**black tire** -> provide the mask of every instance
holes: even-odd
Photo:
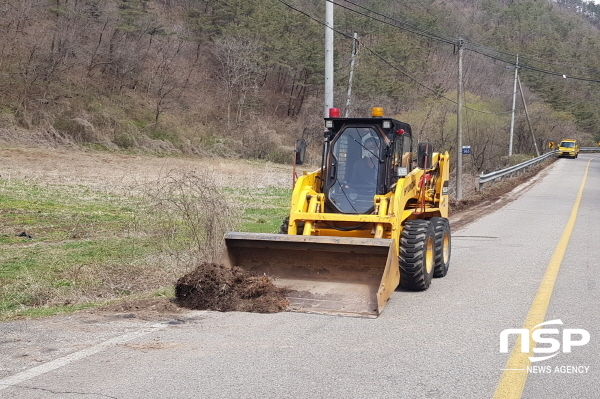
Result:
[[[278,234],[288,234],[289,218],[289,216],[283,220],[279,230]],[[303,231],[304,227],[304,222],[299,222],[301,223],[298,223],[297,231],[297,235],[301,235]]]
[[[278,233],[279,234],[288,234],[288,228],[289,220],[289,216],[283,220],[281,226],[280,224],[280,229]]]
[[[431,222],[423,219],[424,220],[411,220],[406,222],[401,235],[399,263],[400,269],[400,285],[405,288],[414,291],[422,291],[428,289],[431,283],[434,271],[435,241],[435,235],[433,226]]]
[[[451,253],[451,231],[449,222],[447,218],[438,217],[434,217],[429,220],[433,225],[435,237],[435,255],[434,259],[435,261],[433,278],[439,278],[444,277],[448,271]]]

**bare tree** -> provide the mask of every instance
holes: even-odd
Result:
[[[152,71],[148,84],[148,92],[155,100],[155,108],[154,112],[155,120],[154,130],[158,125],[160,115],[171,106],[172,101],[186,89],[189,83],[192,74],[198,61],[198,57],[188,57],[186,50],[193,44],[176,39],[170,38],[166,38],[156,50],[156,58],[157,62]]]
[[[216,73],[218,79],[224,87],[225,99],[227,110],[227,120],[228,126],[231,125],[232,119],[231,115],[233,106],[235,108],[235,124],[239,123],[242,119],[244,106],[247,100],[249,93],[258,89],[258,81],[261,71],[260,56],[261,46],[257,40],[235,37],[225,37],[216,41],[213,49],[213,53],[219,63],[219,67]]]

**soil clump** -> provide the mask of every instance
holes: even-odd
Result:
[[[225,312],[234,311],[261,313],[273,313],[285,311],[289,304],[285,296],[286,290],[276,287],[269,277],[256,274],[235,266],[230,268],[223,265],[211,263],[202,263],[196,269],[180,278],[176,283],[175,292],[175,301],[180,307],[199,310],[209,310]]]

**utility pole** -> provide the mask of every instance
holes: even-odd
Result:
[[[351,61],[349,79],[348,87],[347,98],[344,117],[349,117],[349,111],[351,100],[352,82],[356,56],[357,52],[357,32],[354,32],[353,39],[353,43]]]
[[[514,128],[515,112],[516,94],[517,90],[518,68],[519,68],[518,63],[518,53],[516,57],[515,74],[514,81],[513,98],[512,111],[510,131],[509,150],[509,156],[512,156],[513,150],[513,140]]]
[[[462,119],[463,97],[463,68],[462,64],[463,58],[463,39],[459,38],[458,41],[458,73],[457,108],[457,157],[456,188],[456,199],[460,201],[462,198]]]
[[[525,112],[533,142],[535,148],[536,154],[539,158],[540,154],[532,127],[525,100],[520,78],[518,78],[518,83],[524,107]]]
[[[334,58],[333,49],[334,36],[333,25],[334,18],[333,17],[333,3],[327,0],[325,5],[326,9],[325,34],[325,88],[324,111],[324,118],[328,117],[329,108],[333,108],[334,103],[333,86],[333,62]]]

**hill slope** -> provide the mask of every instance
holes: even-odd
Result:
[[[43,143],[101,148],[249,157],[287,163],[290,145],[297,136],[307,138],[313,158],[318,158],[322,130],[324,1],[233,0],[208,1],[160,0],[60,1],[32,0],[0,3],[0,28],[4,36],[0,48],[0,138],[6,142]],[[465,144],[471,145],[474,154],[464,168],[475,173],[496,168],[512,161],[506,159],[515,69],[508,69],[519,54],[519,73],[529,114],[529,122],[518,97],[515,125],[515,153],[533,154],[533,136],[540,148],[567,135],[581,139],[588,145],[599,139],[600,98],[596,95],[600,40],[596,5],[575,0],[469,1],[456,0],[335,1],[336,57],[336,105],[345,107],[354,31],[360,41],[349,112],[353,115],[368,115],[371,106],[384,106],[387,113],[412,123],[418,139],[433,141],[438,148],[455,151],[457,65],[457,39],[465,39]]]

